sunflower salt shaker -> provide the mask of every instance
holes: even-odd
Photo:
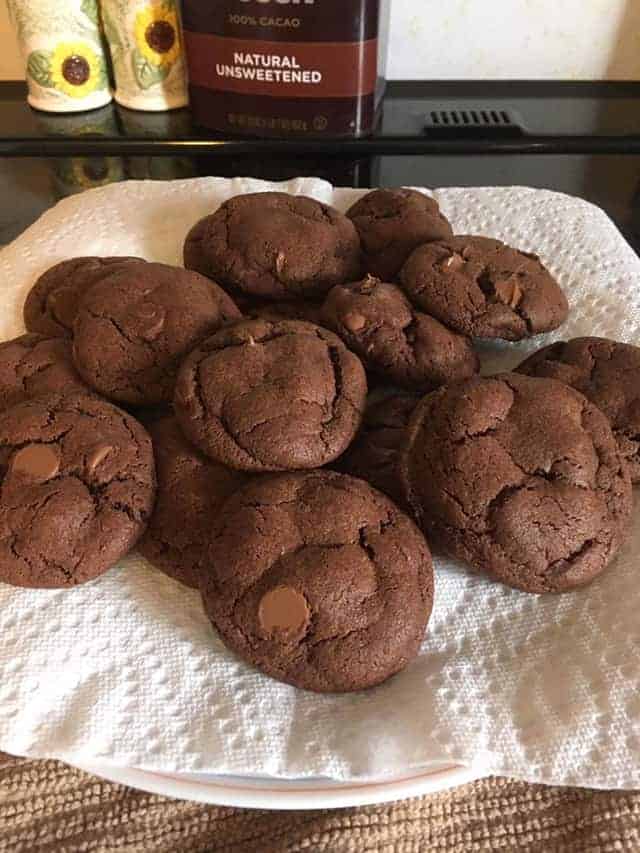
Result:
[[[116,83],[115,99],[121,105],[135,110],[162,111],[185,106],[188,102],[186,71],[180,15],[179,0],[101,0],[102,18],[106,37],[109,43]]]
[[[111,101],[106,62],[102,47],[99,21],[98,0],[7,0],[7,6],[17,32],[26,64],[26,77],[29,89],[28,100],[33,107],[50,112],[74,112],[98,108]]]

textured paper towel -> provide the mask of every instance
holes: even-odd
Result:
[[[96,581],[71,591],[22,591],[0,584],[0,748],[11,753],[173,772],[267,774],[285,777],[326,776],[340,779],[375,776],[456,761],[483,770],[541,782],[610,787],[640,787],[640,567],[640,513],[636,510],[632,539],[610,571],[585,590],[560,597],[533,597],[477,578],[450,562],[437,560],[436,608],[418,659],[396,678],[368,694],[322,697],[298,691],[262,676],[227,653],[205,619],[197,593],[182,588],[134,555]],[[513,189],[447,189],[435,193],[456,231],[494,236],[539,253],[569,293],[573,313],[561,336],[595,334],[640,343],[640,261],[602,211],[580,200],[546,191]],[[116,184],[64,200],[0,253],[1,295],[0,338],[8,338],[22,331],[21,308],[26,291],[36,276],[55,261],[77,254],[124,254],[177,263],[187,228],[230,195],[274,185],[206,178],[188,182]],[[358,194],[315,180],[297,180],[284,186],[292,192],[310,194],[344,209]],[[511,367],[542,340],[519,346],[484,347],[486,369]]]

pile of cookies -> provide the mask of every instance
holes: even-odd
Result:
[[[237,196],[194,225],[184,241],[184,268],[129,257],[68,259],[49,269],[31,288],[23,311],[28,334],[0,345],[0,581],[38,589],[72,586],[99,576],[135,545],[159,570],[200,591],[207,614],[226,645],[265,673],[302,688],[324,692],[357,691],[380,683],[403,668],[417,654],[431,613],[434,581],[429,543],[498,581],[531,593],[562,592],[584,585],[604,570],[623,543],[631,519],[631,482],[640,480],[640,348],[590,337],[544,347],[513,372],[482,378],[475,339],[517,341],[559,328],[569,315],[566,295],[539,258],[483,236],[456,236],[434,200],[414,190],[373,190],[344,214],[313,199],[274,192]]]

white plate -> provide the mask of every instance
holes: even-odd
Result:
[[[292,780],[263,779],[259,778],[160,774],[136,769],[124,769],[96,764],[77,766],[82,770],[110,781],[164,796],[224,806],[278,810],[294,810],[349,807],[378,804],[442,791],[483,778],[485,773],[458,765],[445,766],[410,775],[377,781],[339,782],[324,779]]]
[[[240,806],[301,807],[372,803],[437,790],[474,777],[452,765],[549,784],[637,789],[640,785],[636,743],[640,742],[638,579],[640,544],[640,504],[636,504],[631,539],[612,568],[589,588],[564,596],[531,597],[468,571],[439,557],[436,606],[419,654],[403,672],[375,690],[362,694],[317,696],[268,679],[230,654],[213,631],[195,591],[183,589],[134,554],[95,582],[69,590],[23,590],[0,585],[0,749],[13,754],[56,757],[123,782],[171,795]],[[523,188],[450,189],[436,192],[457,233],[484,233],[540,254],[571,296],[572,314],[564,329],[544,340],[590,334],[640,343],[640,260],[604,213],[586,202],[555,193]],[[277,187],[251,181],[201,178],[190,181],[121,183],[66,199],[0,252],[0,340],[23,332],[23,299],[34,279],[55,261],[78,254],[137,255],[165,262],[178,262],[185,235],[194,222],[232,194]],[[276,188],[311,195],[345,209],[361,191],[334,188],[313,179],[298,179]],[[542,341],[483,349],[486,371],[510,369]],[[218,775],[205,777],[166,774],[206,772]]]

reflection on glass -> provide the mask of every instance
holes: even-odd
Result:
[[[89,189],[130,178],[168,180],[195,176],[197,171],[193,158],[183,157],[135,156],[123,157],[101,156],[78,156],[50,160],[52,182],[56,197],[60,198]],[[189,136],[191,129],[191,118],[188,109],[162,113],[145,113],[120,108],[116,109],[111,105],[93,112],[70,115],[35,114],[38,123],[47,136],[128,138],[145,139],[163,139]]]

